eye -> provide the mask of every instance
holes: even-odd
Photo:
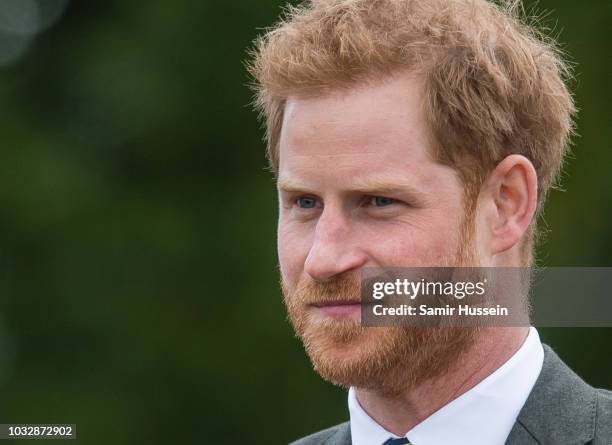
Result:
[[[396,199],[379,196],[372,196],[369,203],[377,207],[383,207],[391,205],[397,202]]]
[[[301,208],[308,209],[316,208],[317,204],[317,202],[316,198],[310,197],[301,197],[296,200],[296,204]]]

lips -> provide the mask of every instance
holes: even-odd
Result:
[[[358,300],[344,300],[340,301],[329,300],[310,304],[313,306],[321,308],[326,307],[341,306],[360,305],[360,301]]]
[[[361,304],[359,300],[327,300],[311,304],[311,309],[316,316],[324,318],[329,318],[338,320],[343,319],[348,319],[359,320],[361,313]]]

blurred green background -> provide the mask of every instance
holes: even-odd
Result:
[[[262,132],[251,107],[243,59],[253,37],[276,20],[281,2],[276,0],[244,1],[131,1],[0,0],[0,423],[77,423],[79,444],[237,443],[280,444],[347,418],[345,392],[317,378],[285,318],[278,287],[275,245],[276,202],[272,177],[266,170]],[[609,106],[611,1],[541,0],[538,8],[552,11],[546,18],[577,64],[574,89],[581,112],[574,150],[564,176],[565,192],[553,192],[545,215],[549,234],[539,253],[544,265],[612,266],[612,187],[610,177],[612,154]],[[590,384],[612,388],[612,329],[541,329],[540,333]]]

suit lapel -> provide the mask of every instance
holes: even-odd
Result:
[[[582,445],[593,439],[595,423],[596,391],[588,385],[569,368],[561,360],[548,346],[544,345],[545,358],[542,370],[534,387],[521,411],[515,424],[507,440],[506,445],[549,444]]]
[[[514,426],[506,442],[506,445],[542,445],[518,420]]]
[[[346,422],[339,425],[335,433],[322,442],[321,445],[351,445],[350,422]]]

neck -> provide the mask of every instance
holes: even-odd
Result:
[[[399,436],[405,435],[409,430],[441,408],[479,383],[501,366],[520,348],[528,334],[528,328],[496,328],[483,329],[471,348],[462,356],[461,361],[452,366],[445,375],[419,383],[398,396],[389,397],[373,390],[355,389],[357,399],[362,408],[379,424],[388,431]]]

